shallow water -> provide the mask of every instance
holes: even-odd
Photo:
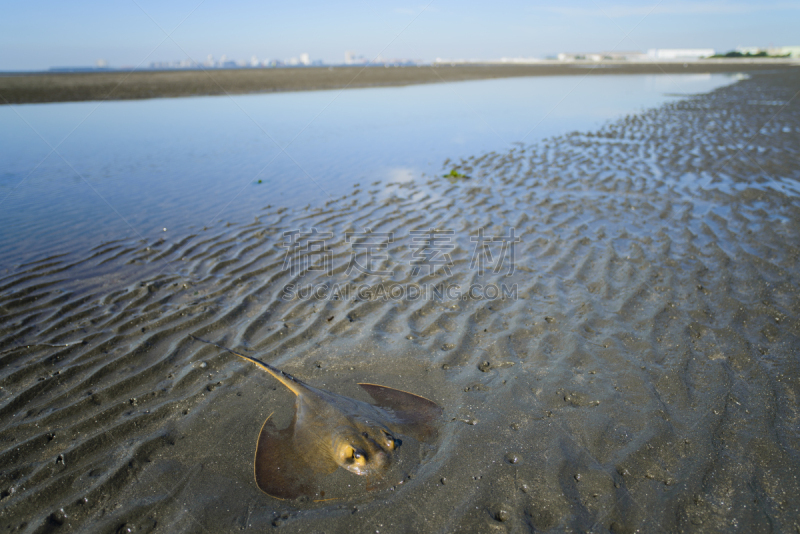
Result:
[[[493,150],[506,150],[515,142],[530,142],[575,130],[589,130],[609,119],[656,105],[678,94],[704,92],[736,80],[730,75],[642,75],[591,78],[551,77],[478,81],[405,87],[117,102],[67,103],[0,107],[0,248],[1,266],[8,266],[58,251],[89,249],[103,241],[136,237],[152,238],[165,228],[174,236],[221,221],[250,222],[265,205],[297,206],[318,205],[351,190],[356,182],[363,186],[439,172],[444,161]]]
[[[308,209],[261,208],[258,219],[148,240],[122,239],[62,257],[51,257],[18,267],[0,279],[0,423],[0,524],[23,532],[72,531],[203,532],[280,527],[290,532],[586,531],[792,532],[800,515],[800,268],[800,101],[800,72],[763,73],[707,94],[669,103],[589,129],[499,150],[477,150],[454,165],[470,179],[449,180],[433,175],[362,187]],[[252,478],[252,457],[260,425],[274,409],[282,422],[291,417],[292,395],[237,358],[192,341],[189,333],[262,358],[316,386],[354,397],[362,380],[420,394],[442,405],[446,414],[435,449],[418,455],[419,467],[403,484],[332,503],[281,502],[261,495]],[[394,234],[376,268],[392,272],[383,276],[347,272],[353,249],[345,234],[366,228]],[[414,230],[453,230],[448,268],[414,273]],[[475,236],[509,236],[512,227],[522,239],[515,249],[514,272],[475,269]],[[426,285],[445,288],[475,284],[517,286],[516,297],[493,299],[479,293],[426,299],[383,299],[393,288]],[[286,264],[283,231],[330,231],[330,274],[310,268],[324,265],[324,257],[300,251],[287,257],[309,269],[293,274]],[[289,286],[309,283],[371,288],[362,298],[283,298]]]

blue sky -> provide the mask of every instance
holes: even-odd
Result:
[[[643,2],[598,0],[555,2],[496,1],[491,3],[441,0],[405,3],[393,1],[291,2],[201,0],[168,2],[145,0],[93,1],[76,0],[71,2],[5,0],[0,25],[0,71],[46,69],[53,66],[84,66],[104,58],[112,67],[146,65],[153,61],[175,61],[189,57],[200,62],[210,54],[218,59],[224,54],[231,59],[287,59],[305,53],[329,63],[341,63],[347,49],[368,57],[401,58],[431,60],[438,57],[487,59],[521,56],[543,57],[555,53],[663,48],[714,48],[725,52],[739,46],[800,45],[800,2],[748,2],[715,0]]]

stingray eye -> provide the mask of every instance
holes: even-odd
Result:
[[[365,465],[367,460],[366,456],[363,451],[357,449],[353,449],[352,458],[352,463],[356,465],[361,466]]]
[[[393,450],[400,444],[391,434],[384,430],[382,430],[382,433],[385,447],[389,449],[389,450]]]

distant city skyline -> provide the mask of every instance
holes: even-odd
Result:
[[[223,4],[209,0],[179,1],[166,5],[150,0],[133,0],[116,3],[78,0],[69,4],[34,0],[7,4],[0,22],[0,71],[46,70],[51,68],[105,65],[112,67],[149,67],[152,63],[184,61],[202,64],[210,56],[244,62],[271,60],[286,62],[296,57],[299,65],[319,61],[329,64],[344,64],[345,52],[366,58],[405,58],[429,62],[437,58],[491,60],[503,57],[543,57],[566,53],[626,51],[659,48],[710,48],[724,52],[743,46],[763,47],[799,45],[800,2],[749,3],[711,0],[642,3],[630,1],[587,0],[558,3],[501,1],[489,5],[446,0],[411,4],[353,1],[330,3],[316,1],[274,5],[265,2],[237,1]]]

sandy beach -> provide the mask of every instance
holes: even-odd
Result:
[[[602,128],[442,163],[442,173],[384,187],[362,182],[351,193],[299,211],[271,204],[250,224],[224,224],[152,242],[118,241],[14,267],[0,275],[0,525],[2,532],[228,532],[242,530],[300,532],[795,532],[800,513],[800,70],[722,65],[751,75],[731,85],[610,122]],[[377,383],[426,396],[446,411],[436,444],[414,452],[414,471],[389,487],[330,502],[277,501],[260,492],[253,479],[253,452],[261,424],[273,411],[278,421],[289,421],[294,396],[263,372],[189,335],[201,337],[262,359],[314,385],[365,400],[356,383]],[[316,82],[280,79],[283,71],[137,74],[86,74],[0,77],[0,94],[13,103],[116,98],[201,94],[244,92],[345,86],[354,70],[306,70]],[[348,272],[353,249],[346,234],[365,230],[393,235],[377,266],[391,275]],[[413,83],[532,74],[536,67],[419,68]],[[415,273],[414,232],[452,230],[446,262]],[[329,232],[330,259],[301,250],[287,257],[284,231]],[[408,69],[366,69],[352,85],[411,83]],[[491,236],[492,262],[482,275],[474,263],[477,235]],[[411,286],[445,292],[443,298],[407,298]],[[512,263],[497,244],[518,235]],[[303,294],[302,288],[324,286],[342,291]]]
[[[771,59],[767,60],[709,60],[684,63],[576,62],[557,64],[507,65],[443,65],[411,67],[331,67],[213,70],[82,72],[18,74],[0,74],[0,104],[15,104],[99,100],[120,100],[229,94],[238,94],[403,85],[528,76],[639,74],[677,74],[747,72],[773,69],[795,64],[793,60]]]

